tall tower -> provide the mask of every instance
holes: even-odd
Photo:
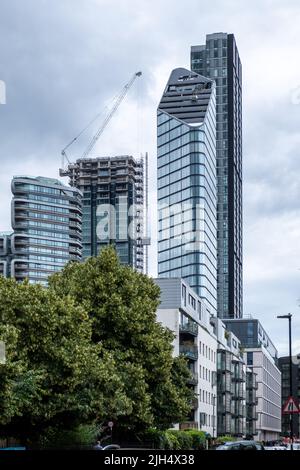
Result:
[[[211,313],[216,314],[217,304],[216,290],[217,286],[216,273],[217,264],[216,227],[216,132],[215,85],[213,81],[183,68],[176,68],[171,74],[158,107],[157,116],[158,176],[158,277],[183,277],[200,297],[206,300]]]
[[[114,244],[121,262],[131,266],[142,272],[144,267],[144,164],[142,159],[137,160],[131,156],[125,155],[113,157],[81,158],[74,163],[70,163],[66,170],[61,170],[60,175],[69,177],[70,185],[77,188],[83,193],[83,216],[82,220],[83,228],[83,259],[97,255],[103,247],[110,243]]]
[[[218,247],[218,317],[223,318],[241,318],[243,314],[243,271],[242,234],[243,227],[242,220],[242,67],[234,35],[225,33],[215,33],[206,36],[206,45],[192,46],[191,51],[191,67],[194,72],[201,74],[214,80],[216,84],[217,160],[217,191],[218,203],[217,207]]]

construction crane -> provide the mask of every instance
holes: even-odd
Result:
[[[141,77],[142,73],[141,71],[135,73],[129,81],[123,88],[120,94],[116,98],[114,103],[112,107],[106,116],[100,127],[95,134],[84,152],[81,158],[87,158],[105,129],[108,124],[119,107],[121,103],[127,94],[129,90],[135,81],[137,77]],[[61,152],[63,159],[62,166],[64,169],[64,158],[70,163],[70,161],[66,153],[66,151],[85,131],[91,124],[97,120],[101,113],[100,113],[95,116],[92,121],[90,121],[86,127],[74,138],[68,144]]]

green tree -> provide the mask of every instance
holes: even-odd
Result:
[[[84,263],[69,263],[62,272],[53,275],[50,279],[50,288],[62,299],[70,297],[75,300],[75,304],[83,307],[92,320],[92,336],[95,344],[100,342],[105,351],[113,355],[119,376],[122,380],[126,395],[131,405],[131,412],[118,417],[117,421],[118,427],[139,431],[151,426],[166,429],[174,423],[185,419],[190,409],[189,404],[193,394],[187,384],[189,373],[185,360],[181,358],[172,358],[172,343],[174,336],[172,332],[164,328],[156,320],[156,311],[159,304],[160,290],[153,280],[127,266],[121,265],[113,247],[109,246],[97,257],[90,258]]]
[[[0,432],[5,435],[12,435],[33,440],[49,426],[62,426],[71,428],[81,423],[104,419],[108,414],[115,415],[128,414],[131,410],[131,404],[127,398],[112,355],[99,344],[92,342],[92,322],[82,305],[76,304],[70,296],[60,298],[54,291],[38,285],[18,284],[14,281],[0,277],[0,339],[6,343],[6,365],[0,365]]]

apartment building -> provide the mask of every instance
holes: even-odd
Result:
[[[210,322],[210,312],[206,304],[185,281],[179,278],[160,278],[155,280],[161,290],[161,302],[157,311],[157,320],[175,333],[174,346],[174,355],[183,354],[187,359],[192,375],[190,386],[194,388],[197,399],[193,402],[190,414],[186,422],[177,424],[176,427],[182,429],[192,428],[204,430],[214,438],[217,434],[217,399],[216,367],[217,355],[217,340]]]

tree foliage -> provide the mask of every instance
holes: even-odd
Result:
[[[156,321],[156,310],[159,304],[159,288],[150,278],[120,264],[114,249],[108,246],[98,257],[90,258],[83,263],[70,263],[59,273],[54,274],[50,279],[48,288],[27,283],[18,284],[13,280],[0,278],[0,339],[6,342],[7,364],[0,369],[0,432],[17,429],[21,432],[40,433],[44,428],[62,426],[70,428],[86,423],[98,423],[113,420],[120,432],[139,431],[152,426],[165,430],[173,423],[185,419],[189,411],[192,393],[186,383],[189,373],[184,358],[173,358],[173,334]]]
[[[132,412],[119,418],[118,425],[133,429],[145,428],[151,425],[167,429],[173,423],[185,419],[190,410],[190,401],[192,394],[187,384],[189,373],[184,359],[172,357],[174,334],[156,321],[156,311],[159,304],[160,292],[159,287],[147,276],[139,273],[127,266],[121,265],[113,247],[108,247],[97,257],[90,258],[83,264],[68,264],[63,271],[52,276],[50,280],[50,287],[61,297],[70,295],[78,305],[83,305],[92,320],[93,340],[102,344],[104,349],[113,354],[119,373],[123,381],[126,394],[132,405]]]
[[[71,426],[94,419],[98,414],[100,419],[106,416],[107,410],[111,413],[128,413],[130,405],[124,392],[122,382],[118,375],[113,357],[99,345],[92,342],[92,323],[87,314],[81,306],[75,304],[71,297],[61,299],[54,291],[38,285],[18,284],[13,280],[0,278],[0,339],[6,343],[6,364],[0,367],[0,432],[5,433],[11,432],[23,437],[41,433],[45,427],[52,425]]]

